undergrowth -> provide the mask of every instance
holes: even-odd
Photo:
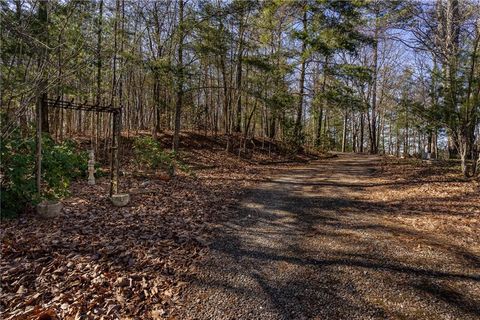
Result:
[[[43,200],[53,200],[62,198],[68,195],[71,181],[86,175],[88,157],[86,152],[77,152],[75,142],[68,140],[58,144],[47,134],[42,135],[42,189],[39,194],[36,189],[35,168],[35,138],[24,138],[19,133],[15,133],[8,138],[3,140],[0,147],[1,157],[1,217],[14,216],[29,207],[37,204]]]

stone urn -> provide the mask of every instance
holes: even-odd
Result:
[[[119,207],[120,207],[124,206],[128,204],[130,199],[130,195],[125,193],[126,194],[115,194],[111,196],[111,200],[113,205]]]
[[[63,207],[63,205],[60,201],[45,200],[37,205],[36,210],[37,208],[37,213],[41,216],[46,218],[50,218],[58,216],[60,214]]]

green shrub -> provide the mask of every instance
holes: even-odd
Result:
[[[186,173],[191,173],[189,167],[184,163],[183,163],[175,152],[167,152],[161,147],[160,142],[150,136],[143,136],[135,138],[134,142],[134,153],[137,164],[152,170],[156,170],[158,169],[166,171],[168,174],[173,175],[176,167],[177,168]]]
[[[67,196],[69,192],[69,187],[71,181],[80,177],[85,177],[88,166],[88,155],[86,151],[80,152],[76,152],[76,145],[72,140],[67,140],[60,144],[55,144],[51,138],[44,137],[43,144],[42,175],[47,187],[44,194],[45,198],[50,199],[58,199]]]
[[[305,136],[303,132],[297,132],[295,127],[295,123],[292,119],[286,118],[282,120],[283,138],[283,142],[279,145],[282,152],[289,156],[295,155],[301,149],[303,144],[305,140]]]
[[[318,150],[322,152],[328,152],[329,150],[333,150],[337,147],[341,148],[341,145],[337,146],[336,147],[336,142],[335,140],[330,133],[322,133],[320,139],[320,147],[318,147]]]
[[[66,141],[58,145],[47,135],[42,136],[42,192],[39,196],[36,191],[35,176],[35,138],[23,138],[18,134],[14,134],[9,138],[3,140],[0,148],[1,162],[0,171],[2,176],[1,181],[1,216],[12,216],[23,210],[29,205],[34,205],[45,199],[58,199],[68,195],[70,183],[73,179],[86,175],[87,163],[87,156],[86,152],[77,153],[74,141]]]

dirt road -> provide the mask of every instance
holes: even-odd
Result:
[[[193,284],[187,292],[184,312],[180,317],[186,319],[480,319],[480,257],[466,249],[451,245],[443,238],[418,233],[393,223],[391,217],[394,207],[387,203],[368,201],[367,196],[371,188],[378,186],[376,179],[379,157],[342,154],[334,159],[315,162],[308,165],[282,169],[269,180],[257,184],[248,192],[235,216],[218,229],[218,236],[211,245],[212,253],[200,267],[198,274],[189,279]]]

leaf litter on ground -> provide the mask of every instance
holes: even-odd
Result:
[[[233,205],[240,194],[242,185],[256,174],[243,161],[218,152],[210,152],[208,161],[216,164],[213,168],[200,171],[195,177],[180,173],[170,180],[137,177],[129,174],[122,178],[121,190],[142,190],[131,194],[131,202],[126,207],[118,208],[111,205],[108,196],[108,180],[101,177],[93,187],[84,182],[75,183],[72,187],[72,196],[63,201],[64,209],[61,216],[50,219],[43,219],[31,212],[16,219],[2,222],[2,258],[0,262],[0,271],[2,275],[2,286],[0,297],[3,319],[78,319],[91,318],[114,319],[171,319],[183,288],[188,284],[182,279],[195,271],[194,261],[206,254],[211,232],[211,226],[223,212]]]
[[[245,186],[256,181],[268,179],[268,174],[276,169],[276,165],[256,166],[221,152],[203,150],[190,156],[199,168],[195,176],[180,174],[169,181],[126,174],[122,179],[121,190],[133,190],[131,204],[122,208],[113,207],[108,200],[108,181],[104,178],[99,179],[97,185],[91,186],[82,181],[73,185],[71,197],[65,200],[63,214],[56,218],[45,220],[31,213],[14,220],[3,221],[1,233],[2,244],[0,305],[5,319],[139,319],[176,319],[176,310],[182,307],[180,298],[189,275],[196,272],[196,262],[206,255],[215,224],[229,217]],[[478,184],[459,178],[455,171],[442,165],[432,166],[386,158],[381,165],[382,171],[376,178],[376,185],[369,189],[365,209],[372,210],[368,203],[379,203],[392,209],[391,224],[408,229],[434,233],[437,238],[449,236],[449,244],[466,247],[474,256],[480,253],[479,246],[480,214]],[[405,238],[405,244],[411,243],[413,251],[432,244]]]

